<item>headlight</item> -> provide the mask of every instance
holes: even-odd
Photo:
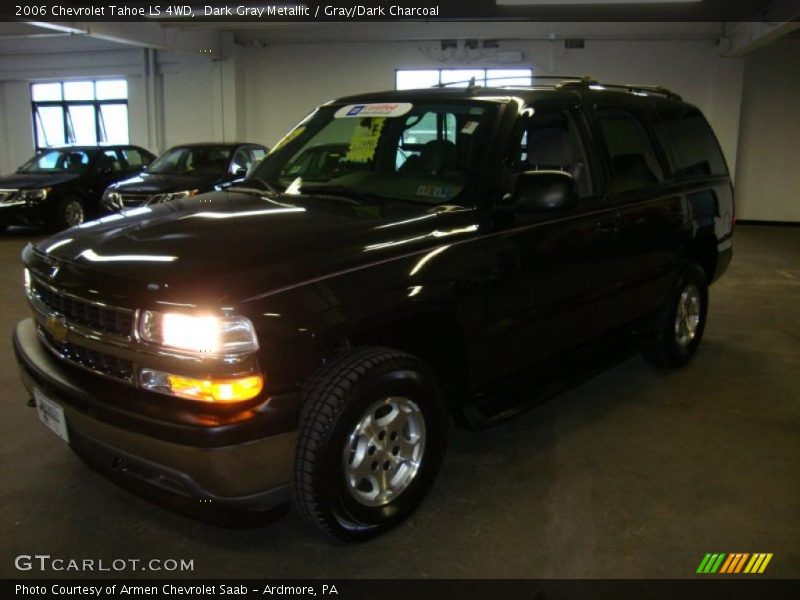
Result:
[[[44,188],[40,189],[23,190],[19,192],[19,197],[21,200],[30,201],[41,201],[45,199],[51,190],[53,188]]]
[[[104,203],[109,204],[113,206],[121,206],[121,200],[120,193],[107,189],[103,192],[103,198]]]
[[[192,190],[187,190],[164,194],[159,196],[154,197],[151,203],[155,204],[160,203],[178,200],[193,196],[197,194],[199,190],[196,189]]]
[[[152,311],[143,311],[140,316],[138,327],[140,337],[145,341],[173,348],[211,355],[247,353],[258,350],[258,342],[252,322],[245,317],[194,316],[178,313],[163,313]]]

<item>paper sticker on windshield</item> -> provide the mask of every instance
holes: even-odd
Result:
[[[410,103],[373,103],[369,104],[358,104],[348,105],[341,108],[335,113],[334,117],[338,119],[345,118],[380,117],[399,117],[404,115],[411,111],[414,106]]]
[[[449,186],[420,185],[417,190],[416,195],[422,197],[442,199],[448,200],[455,195],[453,188]]]
[[[379,142],[382,130],[385,123],[384,117],[366,119],[357,125],[351,138],[346,156],[348,162],[363,163],[372,160]]]
[[[469,121],[462,127],[461,132],[463,134],[470,135],[474,133],[477,128],[479,123],[476,121]]]
[[[305,126],[300,126],[291,131],[275,144],[270,153],[273,153],[302,134],[305,130]]]

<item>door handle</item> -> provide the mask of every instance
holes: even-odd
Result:
[[[619,228],[618,221],[615,219],[597,222],[596,231],[598,238],[603,239],[611,239],[616,237],[619,232]]]

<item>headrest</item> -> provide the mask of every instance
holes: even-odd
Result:
[[[528,132],[528,161],[531,165],[552,167],[556,166],[565,167],[571,163],[574,158],[568,133],[562,129],[550,128],[537,128]]]
[[[457,161],[456,145],[451,142],[446,140],[434,140],[425,144],[422,149],[420,155],[420,159],[423,170],[429,172],[436,172],[440,171],[446,166],[454,166]]]

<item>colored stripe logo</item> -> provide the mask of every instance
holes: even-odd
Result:
[[[697,569],[696,573],[701,574],[763,574],[767,566],[773,557],[773,553],[707,553],[704,557]]]

